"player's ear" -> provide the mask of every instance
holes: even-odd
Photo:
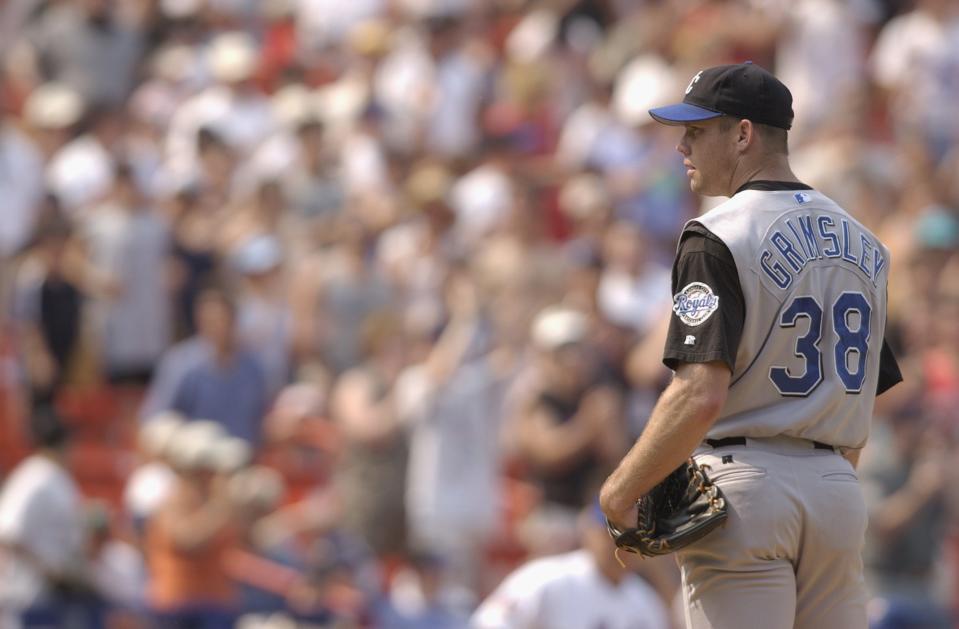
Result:
[[[737,146],[741,152],[746,150],[755,140],[756,128],[750,120],[747,119],[743,119],[738,122],[737,129]]]

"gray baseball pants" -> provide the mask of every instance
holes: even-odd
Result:
[[[687,628],[698,629],[863,629],[867,627],[865,590],[861,554],[867,522],[866,504],[853,466],[838,453],[814,448],[811,441],[782,437],[747,440],[747,444],[715,448],[704,445],[695,452],[697,462],[710,466],[709,476],[725,493],[730,513],[725,525],[677,554],[682,576]]]

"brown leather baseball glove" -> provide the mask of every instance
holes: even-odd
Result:
[[[638,520],[636,526],[625,530],[618,529],[607,520],[607,528],[618,549],[646,556],[667,555],[700,539],[725,522],[728,515],[726,501],[720,489],[710,481],[706,473],[709,467],[705,465],[699,465],[693,458],[689,459],[638,501]]]

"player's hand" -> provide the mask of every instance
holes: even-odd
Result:
[[[638,521],[638,507],[634,501],[629,507],[622,509],[605,507],[604,512],[608,520],[617,528],[621,530],[626,530],[636,526]]]

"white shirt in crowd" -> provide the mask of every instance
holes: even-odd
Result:
[[[429,544],[455,562],[460,554],[475,552],[475,548],[495,531],[500,498],[499,451],[500,418],[496,408],[499,398],[495,376],[483,360],[461,366],[443,383],[432,381],[423,364],[409,367],[400,375],[395,388],[398,410],[410,429],[410,456],[408,466],[406,505],[411,534],[416,541]]]
[[[169,466],[161,462],[154,461],[138,467],[130,476],[124,488],[123,501],[125,509],[135,517],[145,519],[154,514],[169,494],[176,480],[176,476]]]
[[[607,269],[602,273],[597,290],[597,298],[600,309],[606,318],[615,323],[632,328],[641,335],[647,333],[662,314],[670,300],[670,270],[655,263],[650,262],[647,270],[637,276],[620,269]]]
[[[429,123],[429,116],[435,100],[436,64],[422,35],[409,28],[403,28],[394,33],[394,44],[390,53],[386,55],[376,69],[371,85],[374,99],[384,110],[388,124],[383,129],[385,137],[394,142],[410,143],[414,141],[418,131]]]
[[[477,610],[471,620],[471,626],[476,629],[666,629],[669,625],[667,610],[653,589],[635,574],[626,573],[618,585],[610,582],[600,573],[588,550],[580,550],[535,560],[520,568],[506,579]]]
[[[382,0],[352,0],[348,3],[337,0],[296,0],[297,40],[305,51],[317,50],[330,43],[339,41],[357,25],[365,21],[377,18],[384,10],[386,3]]]
[[[427,132],[427,142],[430,149],[440,155],[450,157],[465,156],[474,150],[479,140],[479,130],[475,122],[484,92],[486,67],[479,55],[461,49],[436,62],[432,79],[434,93]]]
[[[894,92],[893,111],[900,120],[908,125],[921,128],[940,138],[954,140],[959,137],[959,121],[955,115],[954,104],[959,93],[959,14],[949,18],[938,18],[920,9],[894,17],[883,29],[872,52],[871,64],[874,78],[879,85]]]
[[[133,608],[141,608],[145,603],[148,580],[147,568],[141,552],[129,543],[119,540],[112,540],[107,542],[93,560],[91,568],[93,581],[106,598],[116,604]]]
[[[861,89],[867,45],[866,32],[876,17],[871,3],[858,1],[838,2],[831,0],[798,0],[788,6],[776,53],[777,76],[790,88],[793,95],[795,121],[791,139],[812,131],[836,114],[836,102],[846,102]]]
[[[461,177],[453,186],[450,192],[450,204],[456,215],[454,230],[459,243],[468,248],[472,248],[475,244],[501,224],[509,216],[514,200],[514,189],[509,175],[500,167],[491,163],[487,163],[477,167]]]
[[[205,127],[213,130],[224,141],[241,155],[251,154],[275,129],[275,122],[269,99],[256,92],[240,92],[224,85],[213,85],[188,99],[179,107],[171,118],[165,146],[167,162],[171,171],[171,175],[176,182],[189,182],[198,164],[197,140],[199,131]]]
[[[34,454],[23,461],[15,468],[7,480],[0,495],[0,544],[22,548],[38,560],[48,570],[58,573],[66,573],[79,564],[83,549],[84,531],[81,496],[74,481],[63,467],[43,455]],[[0,581],[3,585],[0,597],[0,607],[10,610],[23,609],[43,595],[45,588],[44,578],[34,563],[11,554],[0,561]]]
[[[167,270],[166,262],[170,248],[169,227],[157,211],[126,212],[118,205],[109,201],[92,209],[83,217],[82,230],[89,244],[90,259],[99,274],[114,280],[120,294],[92,299],[90,313],[96,329],[102,359],[106,368],[116,372],[144,369],[156,363],[170,343],[172,331],[172,315],[166,290]]]
[[[593,102],[586,102],[578,107],[566,118],[561,131],[556,151],[556,160],[571,168],[578,168],[584,166],[590,157],[597,143],[603,135],[604,130],[615,127],[616,122],[606,106]]]
[[[38,147],[30,140],[28,136],[13,125],[0,123],[0,196],[3,200],[3,218],[0,222],[0,257],[11,256],[27,243],[34,230],[37,218],[39,204],[43,198],[44,188],[43,176],[44,164],[43,157]]]
[[[85,206],[101,199],[109,190],[113,183],[115,166],[114,158],[110,151],[92,135],[84,135],[67,144],[54,155],[47,167],[46,175],[47,185],[70,212],[76,212]]]

